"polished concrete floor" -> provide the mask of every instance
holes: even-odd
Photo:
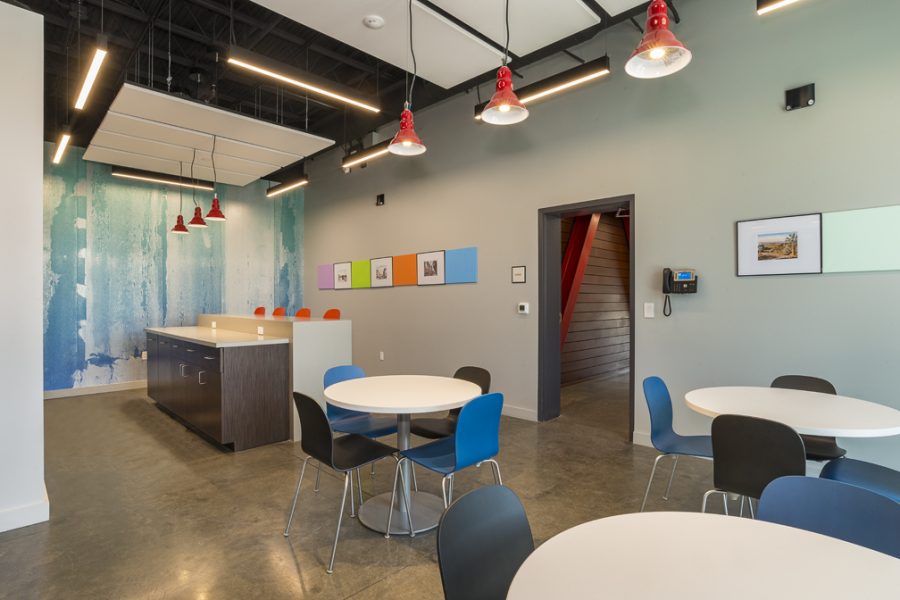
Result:
[[[0,598],[94,599],[351,598],[429,599],[442,597],[433,532],[415,537],[383,539],[353,519],[344,519],[334,575],[325,574],[343,485],[334,474],[323,475],[320,493],[313,494],[313,477],[305,479],[291,538],[281,536],[302,455],[299,445],[284,443],[230,455],[214,448],[156,409],[142,393],[135,391],[46,401],[46,481],[51,503],[51,521],[0,535]],[[565,387],[562,417],[544,425],[506,418],[502,421],[500,462],[505,482],[524,502],[537,543],[584,521],[638,510],[655,451],[627,443],[627,378]],[[658,473],[648,510],[698,510],[703,492],[711,486],[711,463],[683,459],[668,502],[661,499],[667,473]],[[491,480],[489,467],[468,470],[457,477],[457,496]],[[365,495],[389,490],[392,468],[385,460],[374,479],[364,475]],[[440,494],[439,478],[419,471],[419,486]]]

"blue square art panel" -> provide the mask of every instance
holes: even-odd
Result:
[[[459,249],[446,250],[445,255],[445,281],[447,284],[470,283],[477,283],[477,248],[471,247]]]

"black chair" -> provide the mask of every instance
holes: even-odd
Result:
[[[807,459],[815,461],[826,461],[846,456],[846,450],[838,446],[835,437],[806,435],[801,434],[806,450]],[[800,375],[785,375],[776,378],[769,386],[773,388],[790,389],[815,392],[832,395],[836,395],[836,389],[829,381],[820,378]]]
[[[314,458],[321,465],[329,466],[336,471],[344,474],[344,488],[331,557],[327,573],[333,573],[336,551],[344,509],[353,471],[393,454],[396,449],[361,435],[355,434],[347,434],[336,438],[332,428],[324,411],[314,399],[294,391],[294,400],[298,410],[301,427],[301,447],[308,456],[303,463],[287,523],[283,535],[288,537],[298,499],[304,474],[309,460]],[[360,502],[362,498],[360,489]]]
[[[450,410],[447,418],[421,418],[412,420],[410,430],[412,434],[431,439],[439,439],[454,435],[459,413],[461,408]],[[490,392],[491,376],[487,370],[474,366],[465,366],[458,369],[453,377],[471,382],[479,386],[482,391],[482,395],[486,395]]]
[[[782,476],[805,475],[806,469],[805,451],[802,439],[794,430],[785,424],[760,418],[738,415],[720,415],[714,419],[711,427],[714,467],[714,488],[703,495],[702,512],[706,511],[707,502],[710,495],[716,493],[722,494],[726,514],[728,514],[728,493],[742,496],[742,510],[744,498],[750,498],[750,512],[753,517],[752,499],[759,499],[764,489],[772,481]]]
[[[462,496],[445,511],[440,520],[437,532],[437,553],[445,600],[505,600],[513,578],[521,565],[534,549],[531,529],[522,503],[510,489],[502,486],[484,486]]]

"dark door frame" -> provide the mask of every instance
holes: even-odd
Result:
[[[629,262],[630,367],[629,398],[630,411],[629,440],[633,440],[634,424],[635,373],[634,368],[636,351],[635,344],[635,277],[634,273],[635,257],[635,244],[634,194],[539,209],[539,332],[538,407],[538,421],[546,421],[560,416],[561,358],[560,338],[561,284],[561,263],[562,257],[560,223],[562,216],[579,216],[599,212],[608,212],[623,208],[629,210]]]

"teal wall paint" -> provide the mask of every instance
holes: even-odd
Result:
[[[268,183],[260,180],[242,188],[224,185],[216,186],[228,222],[210,224],[208,229],[192,229],[189,237],[169,234],[182,203],[186,220],[192,215],[195,199],[205,214],[211,201],[210,193],[173,190],[159,185],[125,181],[112,177],[110,166],[84,161],[82,148],[71,148],[60,166],[50,163],[53,146],[46,143],[44,187],[44,390],[55,390],[140,380],[147,376],[141,353],[145,348],[144,327],[192,325],[201,312],[246,312],[247,307],[280,305],[296,311],[302,304],[303,190],[293,191],[271,200],[264,196]]]

